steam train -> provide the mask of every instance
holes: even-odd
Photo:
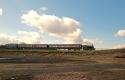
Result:
[[[8,49],[34,49],[47,50],[62,50],[60,49],[65,50],[95,50],[94,46],[93,45],[89,45],[75,44],[7,44],[0,46],[1,47]]]

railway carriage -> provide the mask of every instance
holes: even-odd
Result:
[[[47,49],[47,44],[18,44],[18,47],[16,48],[21,49]]]
[[[43,50],[41,49],[45,50],[43,49],[50,50],[56,50],[60,49],[67,50],[94,50],[95,49],[93,45],[89,45],[75,44],[7,44],[6,43],[5,48],[10,49],[39,49]]]
[[[49,44],[49,49],[66,49],[71,50],[71,49],[75,50],[79,50],[83,47],[82,46],[81,44]]]
[[[19,44],[7,44],[6,43],[5,48],[10,49],[16,49],[18,45]]]

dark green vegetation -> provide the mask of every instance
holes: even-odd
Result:
[[[125,59],[124,57],[125,53],[125,49],[119,49],[115,50],[108,50],[90,51],[59,51],[49,50],[51,51],[44,50],[40,51],[42,50],[0,50],[0,80],[125,80]],[[6,58],[8,59],[3,59]]]

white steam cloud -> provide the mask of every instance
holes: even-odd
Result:
[[[83,39],[83,42],[81,42],[85,45],[94,45],[103,43],[103,41],[97,38],[95,39]]]
[[[17,36],[12,36],[4,33],[0,33],[0,44],[14,43],[25,43],[29,44],[36,43],[42,43],[42,39],[40,34],[37,32],[32,32],[22,31],[18,31],[17,34]]]
[[[54,15],[50,15],[44,14],[41,15],[36,12],[37,11],[32,10],[30,11],[26,14],[23,14],[21,18],[22,19],[22,23],[24,23],[28,25],[32,26],[39,29],[42,32],[48,33],[51,36],[62,38],[65,42],[66,43],[81,43],[82,41],[81,34],[80,25],[79,21],[76,20],[72,18],[67,17],[63,17],[61,18]]]

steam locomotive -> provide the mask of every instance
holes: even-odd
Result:
[[[89,45],[75,44],[7,44],[0,46],[1,47],[3,47],[7,49],[35,49],[48,50],[61,50],[59,49],[68,50],[95,50],[94,46],[93,45]]]

